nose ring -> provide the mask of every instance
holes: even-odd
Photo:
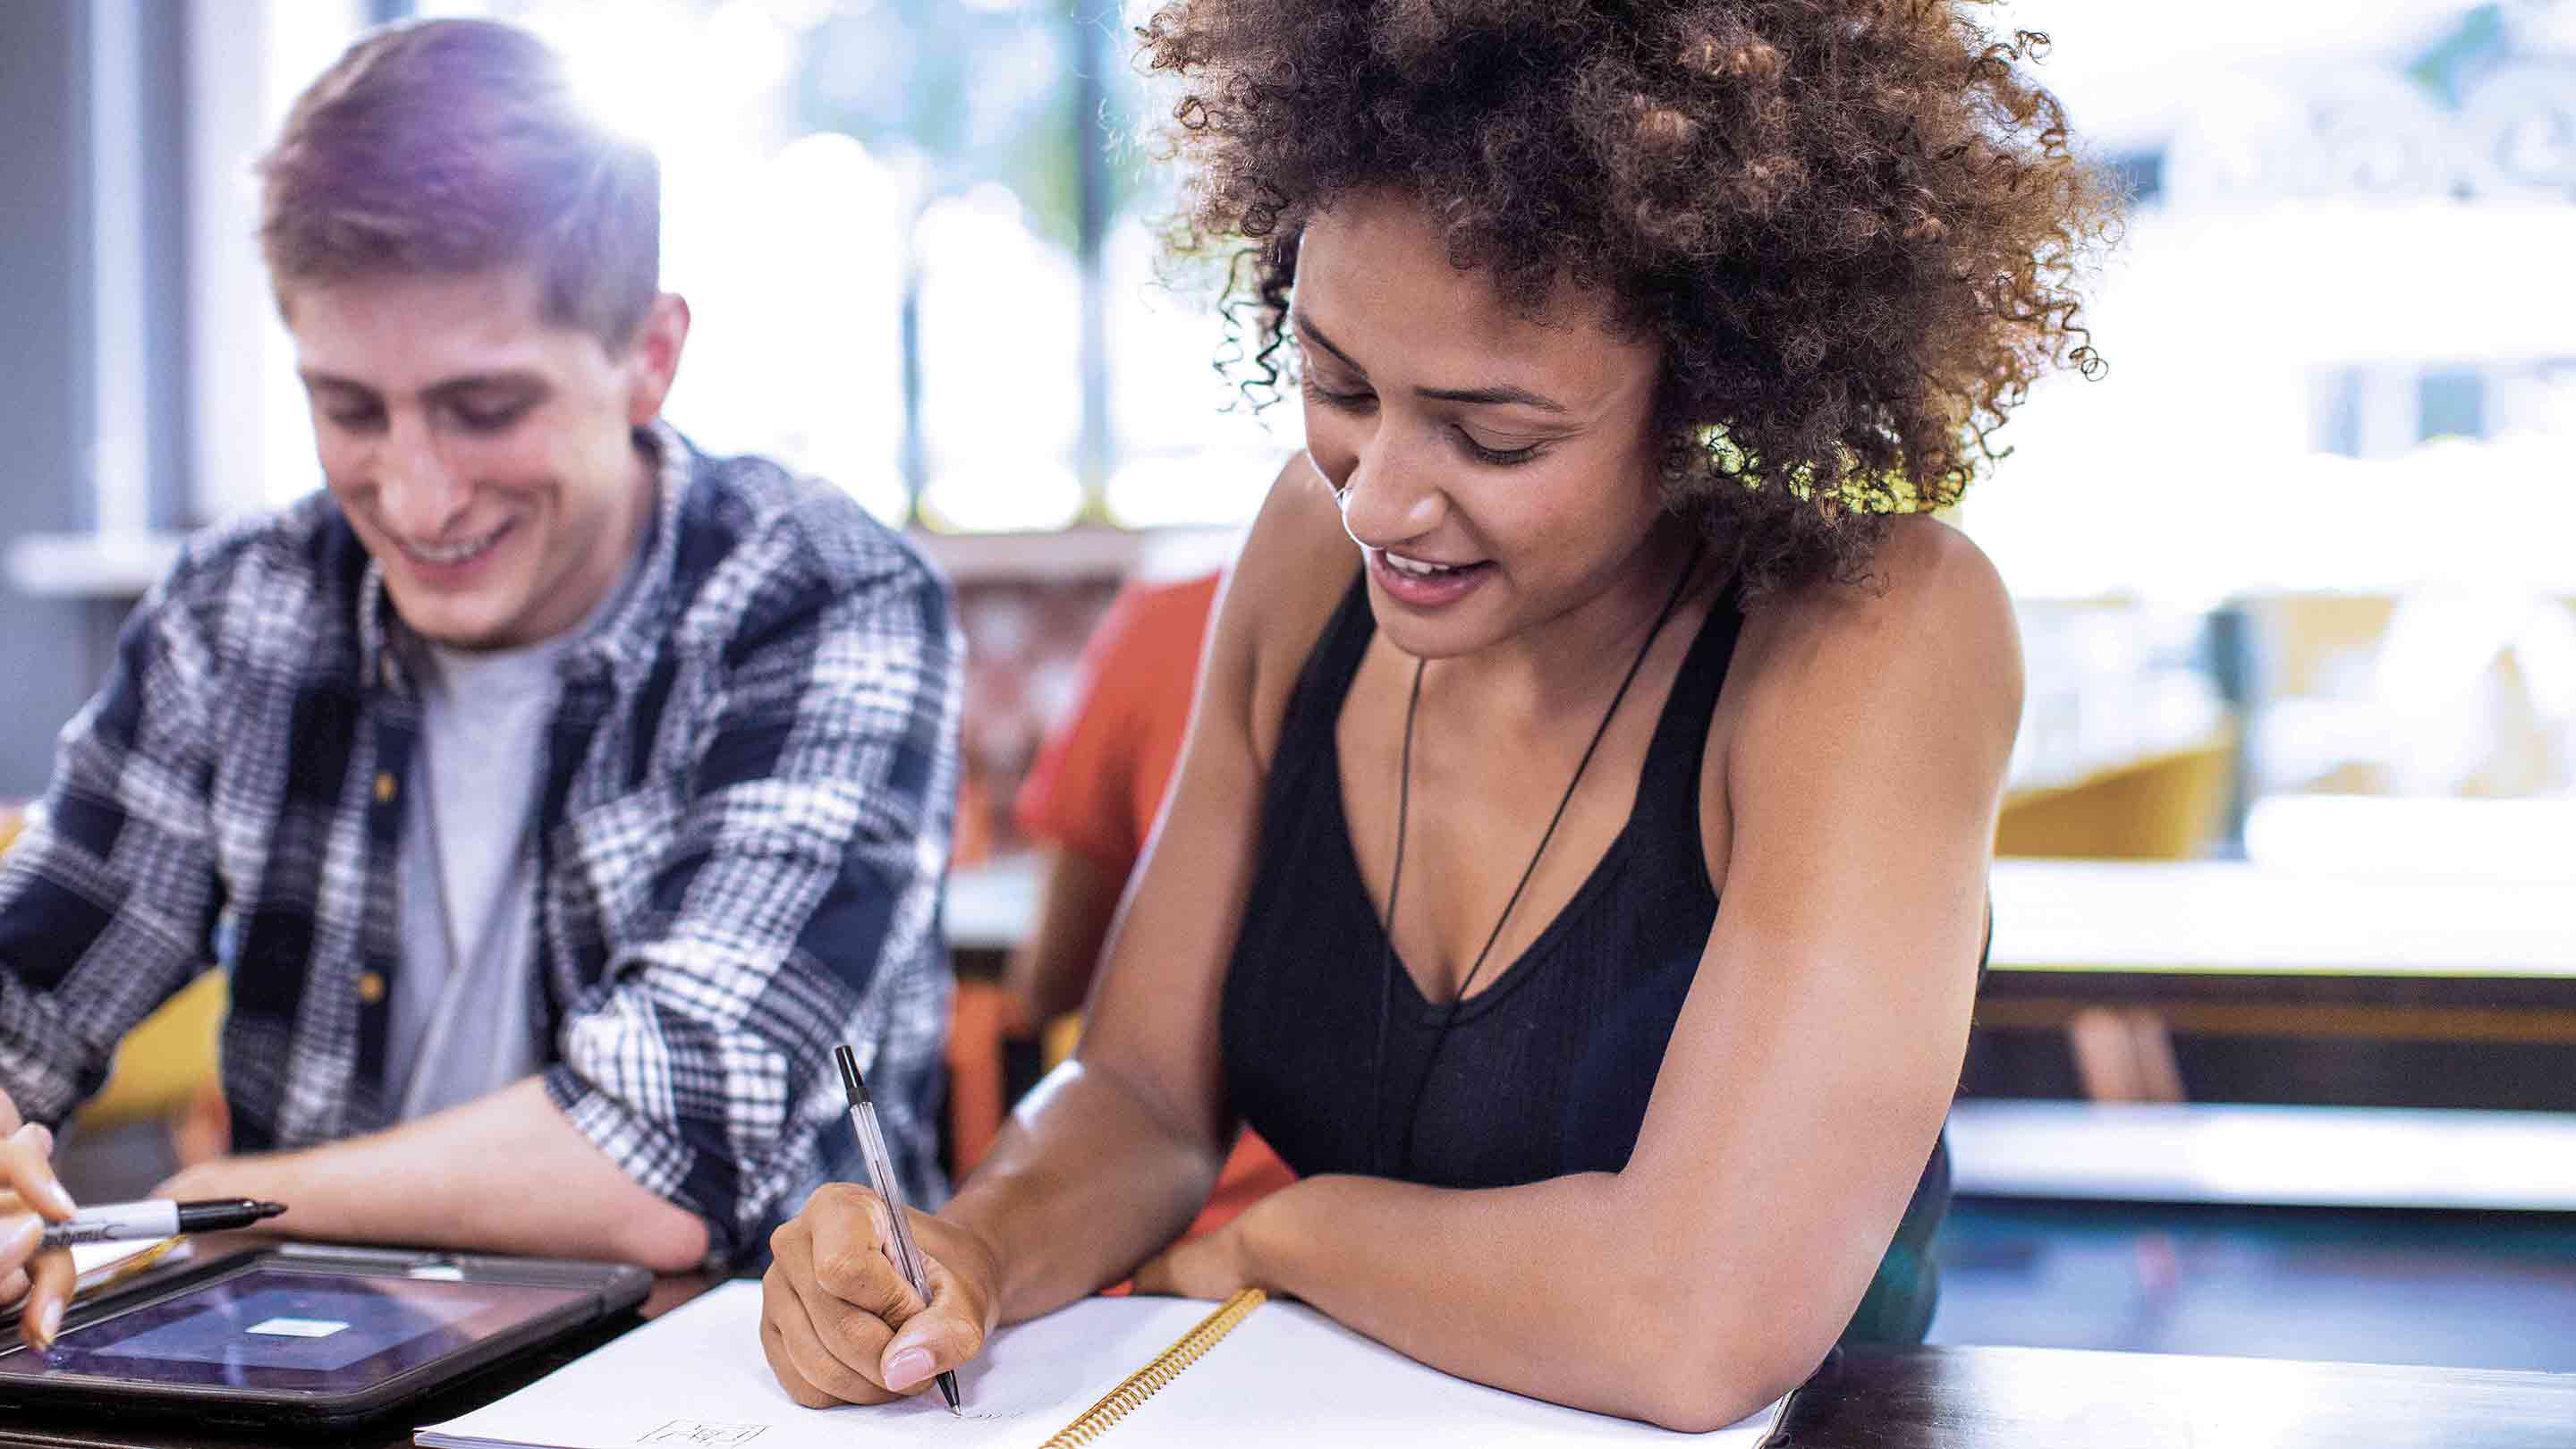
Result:
[[[1310,449],[1300,449],[1301,453],[1318,479],[1324,483],[1335,499],[1337,507],[1346,511],[1348,496],[1351,490],[1350,485],[1335,485],[1313,457]]]

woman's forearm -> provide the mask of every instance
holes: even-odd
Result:
[[[1177,1235],[1204,1202],[1221,1164],[1221,1153],[1155,1116],[1116,1076],[1075,1060],[1054,1071],[1016,1110],[996,1146],[940,1215],[978,1232],[993,1249],[1002,1278],[995,1288],[1000,1320],[1007,1323],[1039,1315],[1115,1282]]]
[[[1778,1312],[1771,1316],[1784,1330],[1758,1343],[1745,1331],[1770,1304],[1724,1301],[1728,1266],[1684,1241],[1660,1240],[1622,1203],[1619,1178],[1597,1172],[1507,1188],[1459,1192],[1375,1178],[1324,1176],[1303,1180],[1255,1205],[1242,1220],[1246,1261],[1255,1282],[1294,1297],[1424,1363],[1467,1378],[1550,1401],[1696,1431],[1730,1423],[1786,1392],[1814,1365]],[[1743,1292],[1759,1293],[1747,1274]]]

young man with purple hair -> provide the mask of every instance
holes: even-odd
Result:
[[[263,250],[311,407],[326,490],[286,510],[197,538],[128,622],[105,686],[66,729],[42,816],[0,868],[0,1303],[29,1286],[25,1336],[51,1341],[71,1276],[66,1255],[34,1253],[40,1223],[69,1208],[49,1165],[54,1125],[97,1089],[123,1032],[211,962],[231,975],[221,1061],[234,1153],[181,1171],[163,1195],[279,1199],[284,1232],[323,1239],[620,1259],[668,1270],[750,1257],[848,1151],[830,1048],[856,1045],[915,1200],[935,1200],[934,1117],[947,994],[936,902],[952,824],[961,643],[942,581],[844,493],[758,458],[704,455],[660,417],[690,328],[688,305],[658,284],[658,173],[652,154],[584,116],[554,55],[527,33],[485,21],[398,26],[363,37],[302,95],[263,164]]]

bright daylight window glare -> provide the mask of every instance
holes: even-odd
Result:
[[[1148,224],[1171,204],[1136,137],[1150,101],[1131,64],[1130,24],[1112,0],[1039,4],[1009,0],[725,1],[428,0],[416,14],[489,16],[528,26],[557,46],[603,121],[653,145],[664,169],[664,283],[692,300],[693,339],[668,415],[705,448],[766,453],[837,482],[884,520],[968,532],[1055,530],[1083,522],[1135,527],[1241,523],[1301,433],[1293,406],[1250,416],[1212,369],[1222,332],[1207,298],[1163,285]],[[294,49],[304,76],[351,36],[359,19],[336,5],[273,14],[273,49]],[[272,415],[272,456],[309,459],[309,430],[290,380]],[[312,487],[310,466],[279,470],[283,498]],[[1097,308],[1096,343],[1086,338],[1086,311]]]
[[[2079,142],[2122,170],[2140,198],[2128,237],[2087,312],[2111,377],[2049,380],[1997,439],[2013,452],[1968,498],[1962,517],[2024,597],[2131,597],[2193,611],[2248,589],[2573,588],[2576,294],[2562,272],[2576,237],[2576,3],[2414,0],[2374,7],[2278,0],[2211,27],[2158,8],[2028,0],[2000,17],[2056,37],[2038,76],[2062,97]],[[1136,135],[1162,109],[1131,62],[1140,1],[894,0],[428,0],[420,12],[488,14],[528,25],[559,44],[608,119],[655,144],[665,167],[666,281],[693,300],[698,325],[671,414],[708,447],[765,451],[838,481],[886,519],[971,531],[1242,522],[1300,429],[1293,405],[1252,416],[1211,368],[1222,334],[1200,288],[1164,288],[1149,224],[1171,200]],[[346,38],[352,6],[279,7],[271,20],[287,75]],[[300,410],[279,406],[270,454],[307,455]],[[276,470],[298,492],[310,474]]]
[[[2127,236],[2086,315],[2112,370],[2103,384],[2053,377],[2000,437],[2015,453],[1967,502],[1967,522],[2019,591],[2053,596],[2126,591],[2202,606],[2251,590],[2403,589],[2436,579],[2565,592],[2576,587],[2576,557],[2561,545],[2576,522],[2576,294],[2564,265],[2576,240],[2576,5],[2422,0],[2360,8],[2297,0],[2231,11],[2225,25],[2193,24],[2153,7],[2022,4],[2019,23],[2045,26],[2057,43],[2037,74],[2064,97],[2076,136],[2123,168],[2140,195]]]

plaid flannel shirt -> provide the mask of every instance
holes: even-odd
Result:
[[[840,492],[756,458],[711,459],[659,425],[642,437],[659,459],[658,523],[625,600],[569,653],[540,778],[535,1009],[546,1088],[568,1120],[641,1184],[705,1218],[719,1256],[740,1260],[822,1180],[858,1170],[830,1047],[848,1039],[867,1068],[899,1170],[918,1203],[938,1201],[934,1132],[948,987],[938,907],[954,801],[962,648],[946,586],[909,547]],[[278,515],[200,536],[127,622],[107,684],[64,731],[44,811],[0,867],[0,1082],[28,1118],[57,1122],[98,1089],[120,1037],[212,960],[230,969],[231,1008],[220,1046],[237,1150],[293,1149],[387,1126],[401,1086],[386,1081],[387,1018],[400,961],[397,898],[403,810],[421,719],[379,573],[331,497],[320,493]]]

